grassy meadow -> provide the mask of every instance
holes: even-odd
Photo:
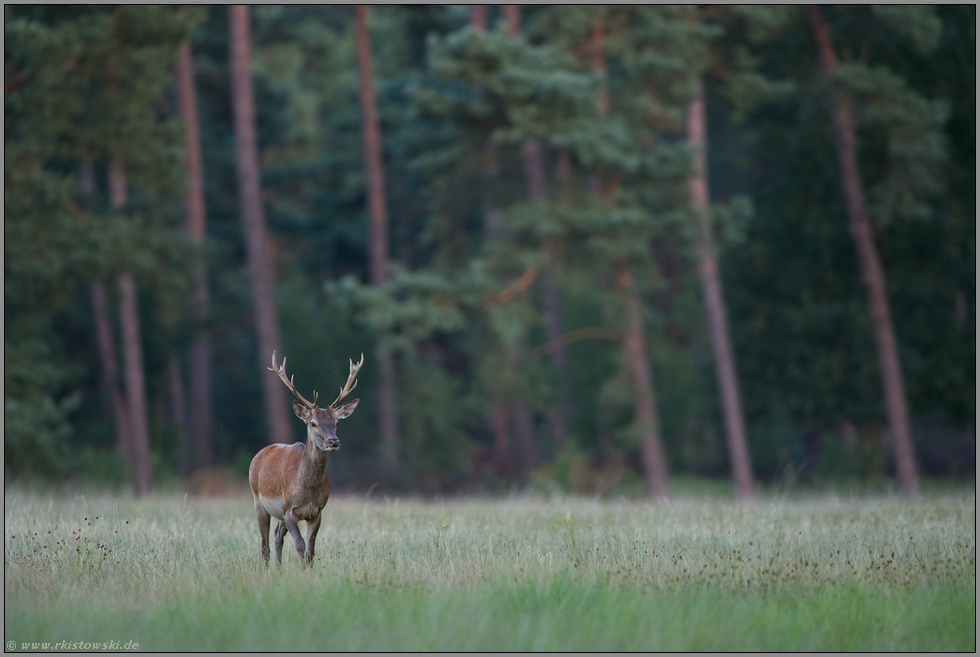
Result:
[[[312,650],[316,651],[467,650],[743,650],[975,651],[976,647],[976,508],[974,488],[925,494],[913,502],[889,495],[852,497],[763,495],[750,505],[715,497],[682,497],[666,503],[530,498],[445,500],[333,498],[326,507],[313,568],[303,571],[287,535],[282,567],[261,567],[258,536],[249,494],[225,498],[155,497],[145,500],[109,495],[71,495],[8,489],[5,496],[4,539],[5,644],[15,652],[32,651],[31,642],[138,642],[140,650]]]

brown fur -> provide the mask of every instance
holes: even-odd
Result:
[[[329,482],[327,470],[328,452],[339,449],[340,443],[336,433],[337,422],[351,414],[360,400],[355,400],[338,408],[308,408],[297,402],[293,403],[294,411],[307,425],[307,442],[289,445],[275,444],[265,447],[254,457],[249,469],[249,482],[252,492],[260,531],[262,557],[266,566],[269,560],[269,530],[271,518],[276,517],[279,521],[275,534],[276,557],[280,564],[283,540],[287,529],[294,540],[296,549],[304,564],[312,563],[316,538],[321,519],[321,513],[329,498]],[[305,544],[297,524],[301,520],[308,522],[307,540]]]

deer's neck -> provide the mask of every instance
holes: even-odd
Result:
[[[311,438],[308,434],[305,448],[303,462],[299,476],[302,483],[307,487],[316,488],[321,486],[325,476],[328,458],[328,454],[316,447]]]

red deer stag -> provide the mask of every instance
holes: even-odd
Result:
[[[359,398],[337,408],[338,403],[350,394],[356,386],[356,376],[364,360],[363,353],[358,364],[350,363],[349,377],[339,396],[328,408],[317,407],[318,394],[314,391],[314,402],[309,402],[298,393],[291,377],[287,379],[285,371],[286,360],[277,368],[273,351],[271,368],[298,399],[292,402],[294,413],[307,424],[307,443],[275,444],[265,447],[253,458],[249,470],[249,481],[253,496],[261,539],[261,553],[266,568],[269,561],[269,532],[271,516],[279,520],[275,533],[276,560],[281,564],[283,541],[287,528],[293,538],[297,552],[304,566],[313,562],[315,542],[321,520],[321,512],[329,497],[329,483],[327,471],[328,452],[339,449],[340,443],[336,431],[338,421],[351,415],[358,403]],[[305,545],[298,524],[301,519],[309,526]]]

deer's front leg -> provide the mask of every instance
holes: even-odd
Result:
[[[302,562],[304,558],[305,544],[298,525],[298,519],[292,509],[288,509],[284,515],[284,522],[294,540],[296,550]]]
[[[319,531],[321,520],[321,515],[319,512],[316,517],[311,521],[308,522],[307,544],[306,551],[306,564],[312,564],[314,557],[315,543],[318,531]]]

